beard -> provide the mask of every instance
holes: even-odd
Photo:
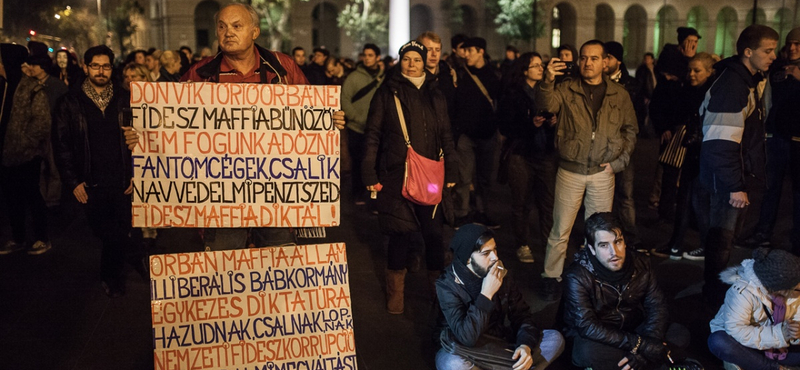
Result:
[[[471,269],[481,278],[485,278],[488,274],[489,271],[496,262],[491,264],[487,267],[486,268],[482,267],[475,262],[473,259],[470,263]]]
[[[108,85],[110,83],[111,79],[108,77],[104,75],[91,75],[91,73],[88,77],[91,83],[96,86],[99,87],[104,87]]]

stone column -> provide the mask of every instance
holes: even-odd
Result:
[[[390,0],[390,8],[389,12],[390,16],[389,25],[389,50],[387,54],[397,58],[400,47],[410,40],[410,7],[409,0]]]

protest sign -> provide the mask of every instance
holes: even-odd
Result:
[[[227,370],[275,370],[322,369],[351,370],[356,369],[353,323],[345,245],[341,243],[158,255],[151,256],[151,306],[153,333],[154,362],[156,370],[196,369]]]
[[[340,87],[266,84],[190,83],[163,83],[135,82],[131,85],[131,104],[132,126],[139,132],[140,141],[133,151],[133,227],[308,227],[335,226],[339,224],[340,174],[340,135],[333,123],[332,114],[340,108]]]

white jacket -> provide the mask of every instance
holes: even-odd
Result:
[[[724,303],[715,317],[710,323],[711,333],[723,330],[741,344],[748,347],[760,350],[782,348],[787,347],[791,344],[800,344],[800,340],[794,339],[790,342],[783,336],[782,325],[773,325],[771,320],[772,310],[772,303],[767,290],[762,284],[754,272],[752,259],[746,259],[739,266],[728,268],[720,274],[720,280],[733,285],[727,291]],[[796,321],[800,321],[800,296],[796,292],[786,299],[786,317]]]

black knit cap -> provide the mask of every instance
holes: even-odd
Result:
[[[471,254],[475,251],[477,242],[481,235],[485,233],[488,229],[484,226],[479,224],[468,224],[460,227],[454,235],[450,243],[450,249],[454,252],[454,257],[465,265],[470,258]]]
[[[623,60],[624,50],[623,45],[618,42],[614,41],[609,41],[604,44],[604,48],[607,54],[614,56],[618,60]]]
[[[678,37],[678,43],[680,44],[689,36],[695,36],[699,39],[703,38],[699,35],[699,34],[697,30],[695,28],[687,27],[680,27],[677,29]]]
[[[800,258],[786,251],[778,249],[759,248],[754,250],[752,255],[754,260],[753,269],[758,278],[767,290],[772,292],[794,288],[800,281]]]
[[[423,66],[426,62],[427,56],[427,50],[424,45],[413,40],[407,43],[400,48],[399,53],[399,60],[403,59],[404,54],[410,51],[414,51],[418,52],[421,56],[423,61]]]
[[[462,45],[463,48],[475,47],[480,49],[484,49],[485,50],[487,45],[486,40],[483,38],[477,37],[474,37],[467,39]]]

